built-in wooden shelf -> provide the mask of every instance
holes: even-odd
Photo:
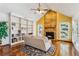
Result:
[[[13,45],[24,42],[24,40],[20,40],[22,41],[18,41],[16,42],[10,44]]]
[[[29,33],[33,33],[33,21],[29,21],[28,19],[25,19],[21,17],[16,16],[12,14],[10,14],[10,23],[9,21],[10,25],[10,33],[11,45],[17,44],[18,43],[23,42],[24,36]]]

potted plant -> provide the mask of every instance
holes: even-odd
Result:
[[[2,42],[2,38],[6,38],[8,36],[7,32],[8,28],[7,23],[5,21],[1,21],[3,22],[0,22],[0,45]]]

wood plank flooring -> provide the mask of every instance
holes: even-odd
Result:
[[[77,55],[75,53],[75,49],[71,47],[73,47],[73,44],[69,42],[56,41],[52,41],[52,43],[55,47],[56,51],[55,49],[55,52],[53,56],[61,56],[65,55],[66,56],[70,56]],[[20,43],[20,45],[18,44],[12,47],[9,45],[7,45],[0,47],[0,56],[28,56],[30,55],[19,50],[25,45]]]
[[[21,44],[23,45],[19,44],[21,45],[16,45],[11,47],[10,45],[2,46],[0,50],[0,56],[27,56],[27,54],[23,52],[20,51],[20,49],[25,45]]]

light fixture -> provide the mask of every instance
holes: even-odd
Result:
[[[36,12],[41,14],[45,14],[49,9],[43,8],[41,8],[41,4],[39,3],[37,8],[31,8],[31,10],[35,10]]]

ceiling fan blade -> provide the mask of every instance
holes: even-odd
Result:
[[[50,9],[43,9],[44,11],[48,11]]]
[[[37,9],[30,9],[33,10],[39,10]]]
[[[50,9],[41,9],[39,10],[38,8],[38,11],[48,11]]]
[[[38,6],[39,12],[40,10],[40,6],[41,6],[39,2]]]

